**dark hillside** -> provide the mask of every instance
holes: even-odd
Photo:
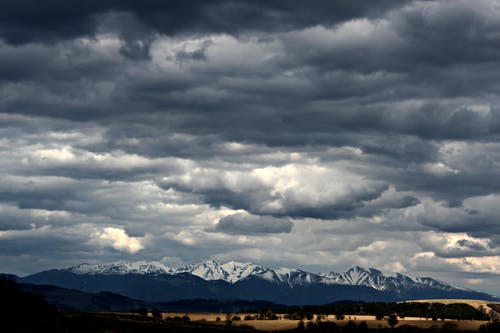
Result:
[[[0,293],[1,297],[0,306],[0,322],[5,330],[1,330],[4,332],[42,332],[55,330],[57,327],[57,313],[55,308],[47,303],[40,295],[23,291],[11,277],[5,276],[0,276]]]

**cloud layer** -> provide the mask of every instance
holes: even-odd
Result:
[[[351,1],[318,2],[221,0],[158,3],[153,1],[91,1],[71,3],[53,1],[4,1],[0,13],[0,259],[4,270],[21,274],[78,263],[130,259],[149,259],[180,264],[211,258],[255,261],[269,266],[288,265],[313,270],[342,270],[356,264],[418,275],[427,274],[500,295],[496,282],[500,269],[500,216],[496,208],[500,195],[500,126],[499,65],[500,3],[494,0],[466,1],[385,1],[353,5]]]

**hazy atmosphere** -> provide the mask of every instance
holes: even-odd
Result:
[[[228,0],[202,1],[62,1],[0,1],[0,8],[0,271],[21,275],[83,263],[104,263],[121,260],[155,260],[174,267],[209,259],[252,262],[271,267],[293,267],[316,272],[343,271],[355,265],[416,276],[429,276],[500,296],[500,0],[459,1],[346,1],[250,1]]]

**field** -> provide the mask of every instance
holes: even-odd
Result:
[[[409,317],[403,319],[399,318],[399,322],[395,327],[406,325],[416,326],[423,329],[436,328],[440,328],[444,325],[454,325],[454,329],[466,331],[477,331],[481,325],[489,323],[487,321],[471,320],[455,321],[457,320],[434,321],[430,319]],[[244,320],[232,321],[232,325],[236,326],[247,325],[263,331],[275,331],[288,330],[296,328],[299,322],[298,320],[278,319],[279,320]],[[369,329],[390,328],[386,320],[377,320],[371,315],[364,315],[350,316],[348,314],[344,320],[336,320],[333,314],[322,320],[335,322],[339,326],[345,325],[351,320],[358,324],[363,321],[365,321]],[[204,321],[226,326],[225,320],[227,316],[223,313],[188,313],[188,315],[192,321]],[[163,313],[163,317],[172,317],[185,315],[186,313]],[[239,314],[242,319],[246,314]],[[284,315],[278,314],[279,319]],[[220,322],[217,322],[217,317],[220,318]],[[258,315],[255,313],[249,315]],[[307,321],[304,322],[307,326]],[[316,316],[313,320],[315,322]]]
[[[415,317],[407,317],[403,318],[398,318],[398,324],[394,327],[400,327],[405,325],[414,326],[423,329],[439,329],[444,326],[452,327],[456,330],[469,331],[477,331],[481,325],[489,323],[487,321],[477,320],[437,320]],[[257,313],[237,314],[242,320],[233,320],[231,324],[235,326],[247,325],[253,327],[258,330],[269,331],[275,331],[288,330],[297,328],[299,321],[284,319],[284,314],[277,314],[278,320],[243,320],[245,316],[250,315],[257,318]],[[334,315],[329,315],[321,320],[333,322],[340,326],[346,325],[350,320],[354,321],[358,326],[362,321],[366,322],[367,327],[371,329],[378,329],[389,328],[387,320],[376,320],[373,315],[350,315],[346,314],[344,320],[337,320]],[[465,303],[477,309],[483,308],[489,311],[491,309],[487,304],[496,304],[500,306],[500,302],[493,302],[481,300],[447,299],[435,299],[433,300],[413,300],[409,302],[450,304],[457,303]],[[207,321],[205,322],[221,325],[226,325],[226,313],[188,313],[188,315],[192,321]],[[164,318],[177,316],[181,317],[187,313],[162,313]],[[316,315],[312,321],[316,321]],[[308,321],[305,321],[306,326]]]

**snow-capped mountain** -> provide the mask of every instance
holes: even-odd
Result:
[[[204,262],[190,265],[176,269],[174,273],[189,273],[205,280],[223,280],[227,282],[234,283],[249,276],[258,274],[267,271],[268,269],[264,267],[250,263],[244,263],[232,261],[222,264],[214,260],[209,260]]]
[[[372,268],[367,269],[357,266],[355,266],[343,273],[330,272],[317,274],[308,272],[301,270],[282,267],[276,269],[272,269],[250,263],[244,263],[232,261],[222,264],[214,260],[211,260],[187,266],[173,270],[171,274],[188,273],[199,277],[205,280],[222,280],[231,283],[235,283],[252,277],[260,279],[276,284],[285,284],[290,287],[315,284],[363,286],[370,287],[379,291],[403,289],[418,287],[429,287],[442,290],[464,289],[445,282],[436,280],[428,277],[422,278],[413,278],[400,273],[390,276],[386,276],[379,270]]]
[[[301,285],[308,285],[321,282],[321,278],[318,274],[311,273],[296,269],[282,267],[274,270],[268,269],[260,273],[253,275],[256,277],[277,284],[283,283],[293,288],[293,287]]]
[[[316,274],[297,269],[285,268],[273,269],[254,264],[231,261],[223,264],[213,260],[178,268],[173,268],[158,262],[120,262],[98,265],[82,264],[64,269],[43,271],[17,280],[23,283],[51,285],[90,292],[110,291],[129,297],[142,300],[159,302],[173,300],[201,298],[208,299],[225,299],[264,300],[282,304],[323,304],[340,300],[383,301],[396,301],[414,299],[449,298],[463,298],[497,300],[494,296],[459,287],[429,277],[413,278],[402,274],[386,275],[380,271],[372,268],[367,269],[356,266],[343,273],[331,272]]]
[[[193,275],[197,276],[205,280],[226,280],[229,274],[225,271],[220,263],[214,260],[209,260],[207,261],[190,265],[176,269],[174,273],[189,273]]]
[[[124,275],[128,274],[151,275],[158,275],[162,274],[173,275],[187,273],[201,278],[206,281],[221,280],[232,284],[253,277],[276,284],[285,284],[291,287],[315,284],[362,286],[370,287],[379,291],[403,289],[418,287],[427,287],[442,290],[466,289],[428,277],[414,278],[398,273],[391,276],[386,276],[379,270],[372,268],[367,269],[355,266],[343,273],[330,272],[317,274],[295,269],[281,267],[276,269],[272,269],[251,263],[232,261],[222,264],[214,260],[208,260],[203,262],[178,268],[172,268],[160,262],[148,261],[125,262],[91,265],[86,263],[71,267],[65,270],[74,274],[83,275]]]
[[[67,271],[79,275],[114,275],[137,274],[148,275],[171,274],[173,269],[159,262],[141,261],[137,261],[135,262],[119,262],[107,264],[99,264],[93,265],[86,263],[81,264],[68,268]]]
[[[269,269],[262,266],[250,263],[243,263],[234,261],[230,261],[220,266],[228,273],[228,277],[224,280],[233,283],[246,278],[253,275],[261,274],[269,270]]]
[[[471,290],[460,286],[449,283],[444,281],[438,280],[428,277],[420,277],[415,280],[420,284],[428,286],[432,288],[436,288],[444,290],[452,290],[456,289],[463,290]]]
[[[387,276],[377,269],[371,268],[367,269],[357,266],[356,266],[341,274],[333,272],[323,273],[319,273],[322,278],[322,283],[331,284],[359,285],[366,286],[382,291],[387,290],[394,290],[400,288],[410,288],[419,284],[420,284],[419,279],[414,279],[408,276],[398,273],[392,276]],[[425,285],[429,286],[430,281],[424,284]]]

